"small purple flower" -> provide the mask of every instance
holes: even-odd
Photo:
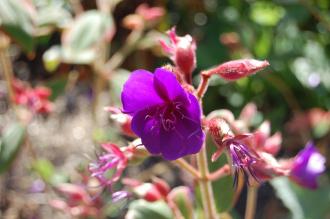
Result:
[[[125,155],[120,149],[120,148],[115,145],[110,143],[100,145],[108,152],[99,156],[97,161],[89,164],[89,171],[91,172],[91,176],[97,178],[102,186],[109,186],[114,182],[118,181],[123,172],[127,165],[128,161],[127,157]]]
[[[254,179],[255,181],[259,182],[256,172],[254,164],[256,164],[257,160],[259,159],[253,150],[249,149],[247,145],[243,141],[252,136],[249,134],[242,134],[240,135],[232,136],[228,135],[224,137],[224,138],[219,146],[218,150],[212,155],[212,161],[215,161],[220,156],[222,152],[225,148],[229,151],[234,169],[234,183],[235,187],[237,186],[239,173],[240,171],[244,173],[248,180]]]
[[[121,97],[123,105],[124,112],[133,116],[132,123],[132,130],[141,138],[142,142],[151,154],[161,154],[166,160],[174,160],[189,154],[195,154],[200,150],[205,137],[201,125],[201,111],[199,103],[195,96],[185,91],[172,73],[159,67],[153,74],[145,70],[137,70],[133,72],[124,86]]]
[[[302,151],[300,151],[296,157],[294,159],[291,169],[290,175],[291,179],[300,185],[304,187],[312,189],[316,189],[318,187],[317,180],[318,176],[322,174],[322,173],[325,169],[325,162],[326,160],[324,156],[318,152],[313,143],[309,142]]]

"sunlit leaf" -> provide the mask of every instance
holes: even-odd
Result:
[[[45,159],[39,159],[35,161],[32,166],[35,171],[39,174],[44,181],[49,182],[50,182],[52,177],[53,177],[55,171],[54,167],[51,162]]]
[[[0,27],[11,37],[27,52],[32,52],[34,48],[33,36],[34,32],[33,20],[32,15],[33,7],[27,1],[11,0],[0,0]]]
[[[280,6],[274,4],[270,2],[257,2],[251,5],[250,18],[255,22],[261,25],[270,26],[275,26],[284,15],[285,13],[285,9]]]
[[[70,63],[81,64],[88,64],[92,62],[97,56],[97,47],[100,42],[105,41],[107,42],[110,41],[115,31],[115,27],[113,19],[111,15],[107,14],[94,10],[91,10],[78,17],[76,21],[72,23],[71,27],[62,35],[62,57],[63,61]]]
[[[44,26],[50,27],[48,26],[62,27],[69,23],[70,22],[72,17],[71,16],[68,10],[63,7],[66,6],[62,3],[56,2],[54,2],[50,4],[47,4],[39,8],[38,7],[38,12],[36,18],[36,25],[39,27],[46,27]]]
[[[61,61],[61,47],[59,46],[53,46],[47,50],[43,55],[43,62],[46,70],[50,72],[52,72],[56,70],[59,65]]]

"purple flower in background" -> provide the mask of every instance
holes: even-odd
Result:
[[[114,182],[118,181],[127,165],[128,161],[127,157],[125,155],[120,149],[119,147],[114,144],[108,143],[101,145],[103,149],[107,152],[99,156],[97,161],[89,164],[89,171],[91,172],[91,176],[97,178],[103,187],[104,186],[109,186]]]
[[[228,150],[231,157],[233,167],[234,171],[234,186],[236,187],[238,183],[239,172],[242,172],[246,176],[250,183],[253,178],[256,182],[260,182],[256,174],[256,170],[255,165],[258,160],[258,155],[246,145],[244,141],[248,139],[252,135],[248,134],[243,134],[234,136],[227,135],[223,138],[221,142],[216,142],[218,146],[218,150],[212,155],[212,160],[213,162],[219,158],[225,148]]]
[[[304,187],[312,189],[316,189],[318,187],[317,180],[318,176],[322,174],[322,173],[325,169],[325,161],[326,161],[324,156],[318,152],[313,143],[309,142],[302,151],[300,151],[296,157],[295,157],[291,168],[290,177],[291,179],[300,185]]]
[[[232,139],[225,140],[224,143],[228,148],[231,156],[234,169],[235,173],[234,178],[234,184],[236,188],[238,181],[238,177],[239,171],[242,171],[246,177],[250,180],[253,178],[254,179],[258,182],[259,181],[256,175],[255,170],[253,165],[255,164],[258,158],[257,159],[256,155],[240,140],[248,137],[248,135],[240,135],[236,136]]]
[[[199,103],[195,96],[185,91],[172,73],[159,67],[153,74],[145,70],[137,70],[133,72],[124,86],[121,97],[123,105],[124,112],[133,116],[132,123],[132,130],[141,138],[142,142],[151,154],[161,154],[165,159],[174,160],[189,154],[194,154],[200,151],[204,139],[204,135],[201,125],[201,111]]]

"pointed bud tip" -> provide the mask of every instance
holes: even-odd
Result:
[[[251,59],[240,59],[238,60],[234,60],[226,62],[212,69],[208,70],[207,70],[205,74],[209,76],[216,74],[225,79],[230,81],[235,80],[254,74],[270,65],[268,61],[267,60],[259,61],[261,60]]]

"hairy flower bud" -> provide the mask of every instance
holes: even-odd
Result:
[[[225,79],[226,80],[235,80],[254,74],[259,71],[269,66],[269,62],[265,60],[263,61],[252,59],[239,59],[241,60],[237,60],[226,62],[212,69],[208,70],[204,72],[205,75],[210,76],[216,74]]]
[[[160,41],[161,44],[165,52],[169,54],[171,59],[184,75],[184,79],[189,83],[191,82],[191,76],[192,72],[196,67],[196,44],[194,40],[190,35],[186,35],[182,37],[177,36],[175,30],[175,28],[172,28],[168,33],[171,42],[168,46],[164,41]]]

